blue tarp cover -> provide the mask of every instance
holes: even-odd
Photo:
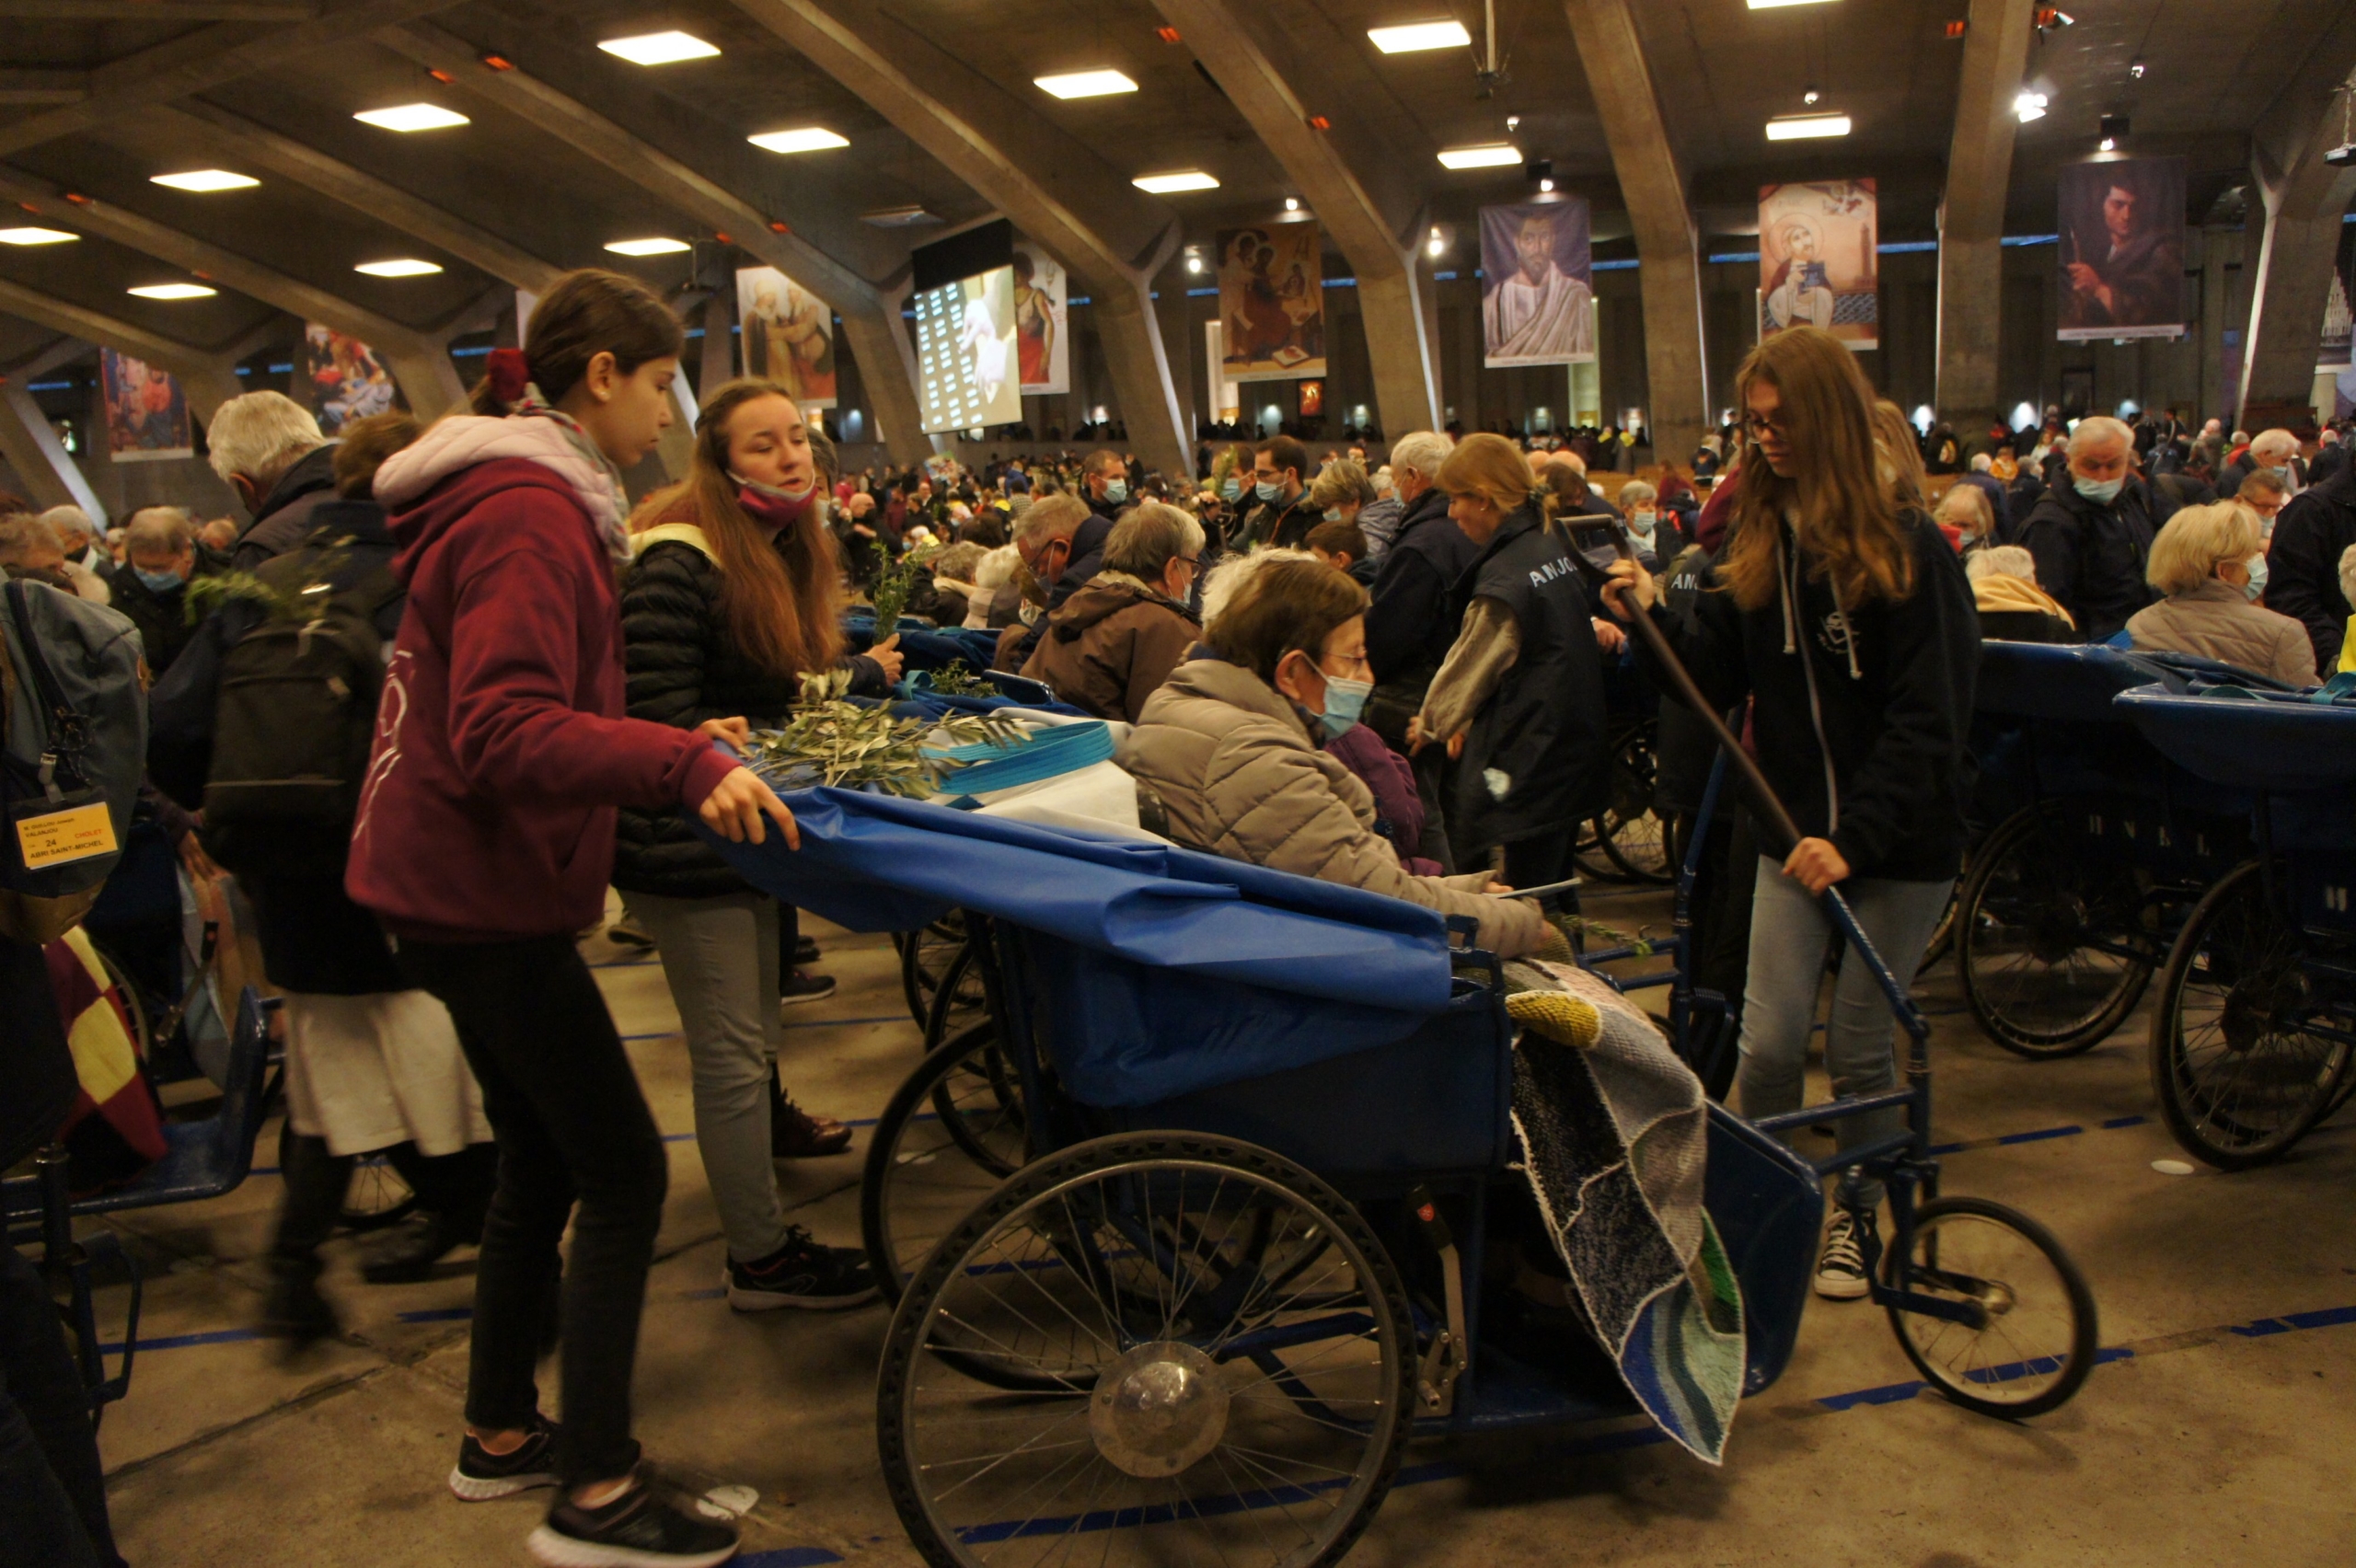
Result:
[[[1047,1046],[1073,1093],[1086,1103],[1133,1106],[1402,1040],[1449,1004],[1451,977],[1444,922],[1437,913],[1400,900],[1163,845],[1087,836],[883,795],[819,787],[784,795],[801,827],[803,849],[789,851],[774,833],[759,847],[707,837],[756,888],[857,931],[916,929],[955,907],[977,910],[1035,934],[1023,942],[1043,984]]]
[[[2356,707],[2241,689],[2214,689],[2199,696],[2177,695],[2155,684],[2126,691],[2115,698],[2115,705],[2160,752],[2201,778],[2250,790],[2293,792],[2348,789],[2356,783]]]

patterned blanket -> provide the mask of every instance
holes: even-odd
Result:
[[[1708,1111],[1703,1088],[1644,1013],[1601,980],[1570,963],[1534,960],[1507,965],[1508,1012],[1520,1025],[1512,1111],[1531,1188],[1585,1320],[1617,1364],[1627,1387],[1662,1430],[1699,1458],[1719,1463],[1745,1375],[1746,1342],[1739,1286],[1703,1205]]]

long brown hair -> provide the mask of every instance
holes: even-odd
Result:
[[[814,496],[800,521],[775,536],[751,519],[738,501],[739,485],[730,477],[729,426],[734,412],[757,398],[775,397],[792,401],[792,393],[776,381],[743,377],[724,383],[702,402],[687,482],[668,516],[692,512],[722,571],[722,610],[733,640],[762,669],[788,678],[829,668],[841,654],[842,570],[835,537],[827,525],[824,478],[814,470]]]
[[[663,300],[637,280],[599,269],[582,269],[564,274],[540,298],[525,329],[524,352],[532,383],[549,405],[556,405],[582,380],[597,352],[612,352],[618,373],[628,376],[647,362],[679,355],[684,342],[680,322]],[[475,413],[496,416],[509,412],[508,403],[487,375],[471,392],[470,407]]]
[[[1798,470],[1789,478],[1775,474],[1745,422],[1741,454],[1742,479],[1719,573],[1741,607],[1756,610],[1775,594],[1781,571],[1780,528],[1787,509],[1796,514],[1795,533],[1799,548],[1811,559],[1810,576],[1829,578],[1839,604],[1851,608],[1871,598],[1903,600],[1912,592],[1912,561],[1893,499],[1880,474],[1873,417],[1874,393],[1848,348],[1824,329],[1805,326],[1779,330],[1754,346],[1737,371],[1738,403],[1747,411],[1750,388],[1763,382],[1780,393],[1780,414]]]

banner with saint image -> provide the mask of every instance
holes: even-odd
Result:
[[[782,383],[803,409],[829,410],[837,408],[837,376],[831,306],[773,267],[742,269],[736,272],[739,320],[745,374]]]
[[[1225,331],[1223,379],[1233,383],[1324,376],[1327,371],[1323,330],[1322,238],[1320,225],[1311,221],[1223,231],[1218,236],[1219,303]]]
[[[1878,348],[1877,262],[1877,194],[1874,179],[1764,185],[1760,199],[1761,336],[1807,324],[1829,330],[1854,352]]]
[[[168,460],[193,456],[192,429],[184,393],[175,376],[161,368],[102,347],[99,352],[109,452],[112,461],[119,463]]]
[[[1069,392],[1068,277],[1064,268],[1034,245],[1023,243],[1014,247],[1013,268],[1016,343],[1022,395],[1057,395]]]
[[[2184,267],[2187,203],[2185,158],[2177,156],[2104,160],[2063,166],[2058,170],[2059,305],[2057,339],[2063,341],[2179,337],[2188,329]]]
[[[294,398],[312,409],[323,433],[332,438],[354,420],[394,409],[400,403],[396,381],[367,343],[318,323],[306,323],[304,340],[295,368]]]
[[[1592,286],[1590,213],[1585,198],[1567,196],[1552,202],[1485,207],[1479,210],[1483,278],[1484,365],[1489,368],[1593,362],[1597,358]]]

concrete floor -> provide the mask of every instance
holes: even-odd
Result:
[[[1950,965],[1919,989],[1938,1018],[1941,1138],[1968,1143],[1946,1161],[1946,1190],[2013,1201],[2050,1224],[2095,1283],[2105,1346],[2125,1348],[2066,1409],[2028,1425],[1994,1423],[1928,1396],[1877,1402],[1842,1398],[1912,1378],[1881,1313],[1865,1304],[1815,1303],[1786,1375],[1740,1412],[1725,1468],[1713,1470],[1666,1445],[1611,1449],[1607,1434],[1412,1446],[1397,1488],[1350,1559],[1358,1567],[1569,1563],[1990,1565],[2356,1563],[2356,1115],[2311,1136],[2291,1159],[2258,1172],[2167,1177],[2151,1164],[2178,1153],[2153,1115],[2139,1016],[2096,1051],[2067,1062],[2027,1063],[1984,1042],[1962,1014]],[[118,1221],[151,1269],[131,1397],[109,1410],[102,1435],[117,1530],[132,1563],[318,1568],[517,1562],[548,1494],[468,1506],[443,1488],[460,1429],[471,1254],[416,1286],[364,1286],[352,1242],[337,1241],[326,1284],[346,1316],[345,1338],[292,1358],[250,1334],[277,1181],[260,1172],[227,1198]],[[648,1300],[638,1382],[641,1439],[670,1477],[694,1489],[752,1488],[744,1560],[757,1568],[918,1562],[885,1498],[874,1452],[872,1385],[884,1313],[733,1315],[718,1298],[722,1246],[694,1144],[685,1058],[659,967],[595,938],[586,944],[673,1150],[671,1195]],[[803,1104],[849,1119],[873,1117],[918,1052],[888,941],[812,924],[841,989],[791,1019],[787,1080]],[[855,1245],[861,1136],[850,1156],[780,1167],[797,1216],[826,1240]],[[1650,894],[1596,905],[1623,924],[1664,917],[1664,901]]]

